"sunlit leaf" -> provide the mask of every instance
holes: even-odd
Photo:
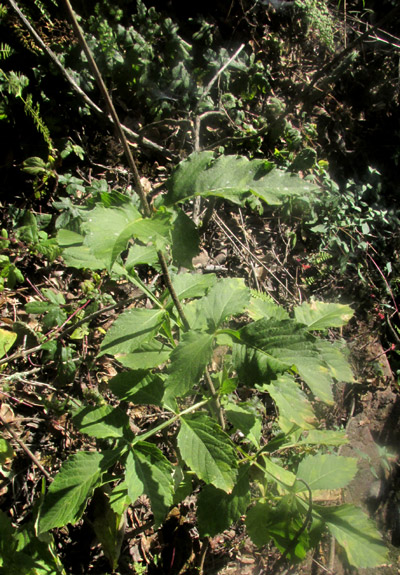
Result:
[[[319,301],[314,301],[310,302],[303,302],[302,305],[294,308],[295,317],[298,322],[306,325],[309,330],[324,330],[328,328],[341,327],[347,324],[354,314],[354,310],[350,306],[336,303],[327,303]]]
[[[373,523],[361,509],[351,505],[343,505],[336,507],[319,507],[318,511],[326,523],[331,533],[346,552],[347,558],[350,564],[358,568],[372,568],[386,563],[388,558],[388,551],[384,544],[380,535]]]
[[[357,473],[357,461],[355,458],[326,454],[318,454],[316,455],[308,455],[300,462],[297,472],[297,477],[303,480],[312,491],[316,490],[333,489],[342,488],[347,486]],[[298,482],[297,487],[297,491],[303,491],[308,488],[302,483]]]
[[[82,515],[88,500],[96,486],[100,484],[102,475],[118,456],[116,452],[101,452],[93,451],[89,452],[81,451],[70,456],[63,464],[50,486],[42,507],[39,523],[39,532],[42,533],[56,527],[61,527],[79,520]]]
[[[181,418],[181,428],[177,438],[179,450],[184,461],[200,479],[228,493],[232,492],[237,474],[236,452],[231,440],[211,418],[201,413],[195,413]]]
[[[129,435],[129,417],[120,408],[111,406],[106,404],[98,407],[87,406],[77,412],[74,416],[72,420],[74,424],[81,432],[96,438],[104,439],[107,438],[121,438]]]
[[[269,385],[265,387],[275,402],[280,414],[287,420],[303,429],[311,429],[315,426],[316,420],[315,414],[310,403],[305,395],[299,388],[293,378],[285,375],[280,375],[277,380],[273,380]]]
[[[165,317],[165,311],[162,309],[151,309],[140,308],[129,310],[121,314],[114,323],[106,335],[101,345],[101,351],[99,356],[106,354],[123,354],[132,352],[151,340],[163,322]]]
[[[0,358],[4,356],[14,344],[17,338],[17,334],[11,331],[1,328],[0,329]]]
[[[211,359],[213,346],[213,335],[199,332],[193,330],[183,334],[181,340],[178,345],[171,354],[171,364],[169,370],[169,375],[166,381],[166,389],[168,397],[182,396],[192,390],[194,385],[198,383],[200,378]]]

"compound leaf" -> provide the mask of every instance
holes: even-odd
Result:
[[[215,274],[199,274],[184,273],[172,276],[172,282],[177,296],[181,301],[190,298],[198,298],[204,296],[207,292],[217,281]]]
[[[112,392],[123,401],[127,401],[136,404],[162,405],[162,400],[164,393],[164,388],[162,379],[155,375],[149,375],[148,371],[144,370],[131,371],[119,373],[110,381],[109,386]]]
[[[107,208],[102,206],[98,206],[89,212],[87,219],[82,226],[85,233],[85,238],[84,242],[96,258],[104,263],[105,267],[110,270],[120,252],[125,249],[131,234],[126,235],[126,228],[130,230],[133,221],[139,220],[141,216],[138,210],[132,204],[126,204],[122,206],[114,208]]]
[[[115,358],[124,366],[132,370],[147,369],[156,367],[167,361],[172,351],[172,348],[156,340],[154,340],[129,353],[123,354],[115,354]]]
[[[181,201],[197,195],[221,197],[242,205],[246,197],[252,194],[271,205],[280,205],[285,197],[296,195],[297,196],[307,197],[316,187],[296,176],[273,167],[271,163],[259,159],[249,160],[243,156],[237,156],[229,155],[221,156],[212,162],[213,155],[209,152],[194,153],[186,160],[181,162],[167,184],[169,192],[166,198],[167,205]]]
[[[255,447],[259,448],[262,426],[261,418],[257,413],[253,406],[243,403],[239,404],[233,403],[229,403],[225,405],[225,413],[227,418],[232,425],[241,431],[244,435]]]
[[[250,290],[244,285],[244,280],[237,278],[227,278],[220,281],[211,288],[207,295],[202,301],[202,309],[210,330],[215,331],[223,322],[226,318],[242,313],[248,305],[250,298]]]
[[[292,377],[285,375],[280,375],[277,380],[273,380],[269,385],[262,388],[267,390],[273,399],[281,415],[292,423],[303,429],[312,429],[317,421],[311,405],[306,396],[300,389]]]
[[[178,267],[184,267],[190,269],[193,267],[192,260],[199,252],[199,234],[194,223],[183,211],[179,211],[178,215],[173,223],[172,234],[172,255],[174,264]]]
[[[348,438],[346,435],[345,431],[325,430],[318,430],[314,429],[309,431],[308,431],[306,436],[302,437],[301,441],[298,442],[298,444],[309,445],[321,445],[338,446],[343,445],[348,443]]]
[[[195,183],[199,176],[210,163],[214,155],[212,151],[191,154],[188,158],[180,163],[174,171],[167,183],[168,194],[166,195],[165,202],[166,205],[170,205],[174,203],[182,201],[194,195],[196,191]]]

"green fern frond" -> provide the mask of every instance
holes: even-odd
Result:
[[[274,300],[265,292],[261,292],[255,289],[251,289],[250,291],[252,297],[260,300],[263,301],[274,303]]]
[[[0,3],[0,19],[4,17],[7,13],[7,7],[4,5]]]
[[[40,107],[39,103],[33,104],[32,95],[28,94],[25,100],[23,98],[25,114],[31,117],[37,130],[42,136],[47,145],[50,153],[54,148],[53,143],[50,134],[50,132],[48,128],[40,114]]]
[[[34,3],[36,7],[40,12],[43,18],[45,18],[48,22],[52,22],[50,14],[48,10],[45,6],[42,0],[34,0]],[[54,1],[56,0],[51,0],[52,4],[56,6],[58,4]]]
[[[4,60],[8,58],[11,54],[12,53],[12,49],[8,44],[0,43],[0,60]]]
[[[332,254],[331,254],[327,252],[318,252],[318,253],[311,256],[310,260],[313,265],[317,265],[317,266],[326,262],[331,259],[332,259]]]

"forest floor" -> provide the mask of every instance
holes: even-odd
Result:
[[[321,421],[329,428],[346,428],[350,444],[341,448],[341,454],[357,457],[360,470],[348,489],[332,494],[336,503],[351,502],[362,506],[376,521],[388,544],[393,549],[391,565],[368,572],[392,575],[400,568],[395,548],[400,542],[399,505],[398,496],[400,481],[398,457],[400,394],[377,329],[356,316],[342,334],[348,342],[355,380],[353,385],[337,385],[334,409],[321,413]],[[41,490],[42,475],[31,454],[53,475],[61,454],[84,449],[84,439],[73,428],[67,415],[57,408],[63,397],[107,393],[107,381],[118,372],[118,364],[103,357],[95,370],[92,359],[98,352],[100,338],[96,335],[90,341],[82,339],[83,362],[73,383],[60,387],[57,383],[56,363],[42,364],[42,351],[26,354],[2,366],[1,418],[8,425],[4,435],[14,446],[17,458],[5,464],[4,469],[11,472],[12,489],[6,476],[0,485],[1,502],[12,510],[18,523],[29,516],[31,505]],[[345,567],[331,540],[325,541],[306,562],[288,570],[273,547],[259,550],[246,535],[244,525],[239,525],[215,537],[201,541],[196,530],[195,498],[189,497],[178,509],[174,508],[160,530],[154,531],[151,525],[151,513],[146,498],[141,498],[133,509],[129,509],[121,556],[122,573],[135,573],[140,566],[150,574],[168,573],[172,575],[202,573],[206,575],[275,575],[287,573],[337,574],[357,572]],[[293,291],[300,298],[304,296],[308,286],[301,281],[302,265],[295,257],[291,260],[298,268],[288,264],[280,227],[273,228],[270,220],[234,208],[215,213],[203,241],[203,248],[193,263],[197,273],[216,272],[220,275],[233,274],[251,278],[259,288],[289,302]],[[60,259],[49,267],[44,261],[27,253],[25,263],[21,261],[27,284],[13,291],[5,289],[2,294],[2,319],[20,328],[19,341],[27,350],[36,347],[37,317],[24,313],[24,306],[45,287],[57,290],[69,303],[81,298],[83,276],[69,270]],[[75,526],[59,530],[57,538],[63,561],[69,575],[106,573],[107,564],[86,520]],[[138,428],[152,420],[155,414],[152,410],[138,407],[132,415]],[[130,297],[125,285],[110,283],[109,288],[115,299]],[[110,311],[95,321],[92,327],[107,330],[114,317]],[[262,258],[270,239],[274,237],[274,249],[268,249],[269,262]]]

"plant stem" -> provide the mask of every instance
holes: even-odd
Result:
[[[10,434],[16,442],[45,476],[49,481],[51,478],[51,476],[43,466],[38,459],[32,452],[24,443],[22,440],[20,440],[14,431],[8,423],[4,419],[0,414],[0,421]]]
[[[132,446],[140,441],[144,441],[168,427],[176,421],[182,416],[197,410],[204,405],[208,404],[209,398],[193,405],[179,413],[174,415],[172,418],[165,421],[156,427],[142,434],[136,436],[131,444]]]
[[[140,179],[139,172],[125,135],[122,129],[121,123],[100,72],[85,39],[69,0],[64,0],[66,7],[71,18],[73,27],[78,38],[80,44],[88,60],[89,65],[94,75],[107,107],[115,125],[119,139],[122,145],[130,168],[134,177],[135,187],[140,199],[141,204],[145,217],[151,218],[152,212],[142,185]],[[163,272],[164,279],[172,299],[184,326],[185,332],[190,328],[179,300],[173,287],[166,260],[164,255],[161,251],[157,251],[158,259]]]
[[[117,133],[124,150],[125,155],[134,177],[135,187],[140,199],[143,211],[147,217],[151,217],[151,210],[142,185],[140,180],[140,176],[135,162],[114,106],[108,91],[104,83],[103,79],[95,61],[85,39],[69,0],[64,0],[64,3],[70,16],[73,28],[78,38],[78,40],[88,60],[89,65],[93,73],[110,114],[114,122]]]

